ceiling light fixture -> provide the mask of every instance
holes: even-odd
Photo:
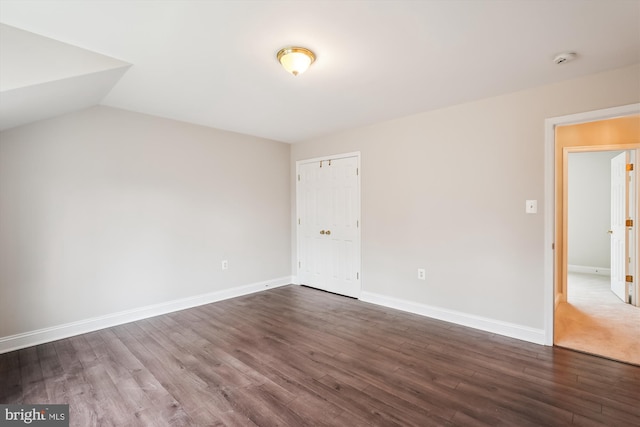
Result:
[[[277,54],[277,58],[286,71],[296,76],[303,73],[315,60],[315,54],[308,49],[301,47],[287,47],[280,50]]]

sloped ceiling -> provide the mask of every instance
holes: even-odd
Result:
[[[122,61],[82,49],[0,23],[0,130],[51,117],[98,104],[114,86],[131,64]]]
[[[640,63],[640,1],[578,0],[335,1],[285,0],[243,1],[167,1],[133,0],[125,1],[1,0],[0,22],[31,32],[133,64],[125,74],[126,64],[92,59],[74,61],[48,48],[37,50],[31,60],[16,65],[15,74],[33,79],[17,88],[4,87],[6,59],[2,61],[1,122],[5,127],[97,103],[287,142],[300,142],[325,134],[442,107]],[[318,59],[306,73],[295,78],[281,69],[275,57],[277,50],[287,45],[302,45],[315,51]],[[577,51],[577,60],[559,66],[552,63],[555,54],[565,51]],[[46,66],[34,73],[36,56],[46,55]],[[13,47],[14,51],[23,54],[25,47]],[[10,37],[1,47],[14,43]],[[72,65],[83,70],[70,72]]]

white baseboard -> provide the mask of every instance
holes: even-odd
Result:
[[[412,313],[453,323],[521,340],[543,345],[545,344],[545,333],[544,329],[537,329],[460,312],[431,306],[394,298],[379,294],[368,292],[362,292],[360,298],[361,301],[367,302]]]
[[[0,338],[0,354],[32,346],[102,329],[152,317],[189,308],[262,291],[292,283],[292,277],[290,276],[270,280],[194,296],[110,314],[102,316],[41,329]]]
[[[610,276],[610,268],[595,267],[587,266],[571,265],[567,265],[567,271],[570,272],[579,273],[594,274],[606,276]]]

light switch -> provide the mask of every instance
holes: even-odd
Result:
[[[530,214],[534,214],[537,213],[537,200],[526,200],[526,213]]]

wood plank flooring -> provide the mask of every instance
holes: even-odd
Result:
[[[369,304],[312,289],[292,285],[132,323],[0,355],[0,403],[69,403],[71,426],[486,426],[557,426],[576,425],[640,426],[640,367],[557,348],[544,347]]]

